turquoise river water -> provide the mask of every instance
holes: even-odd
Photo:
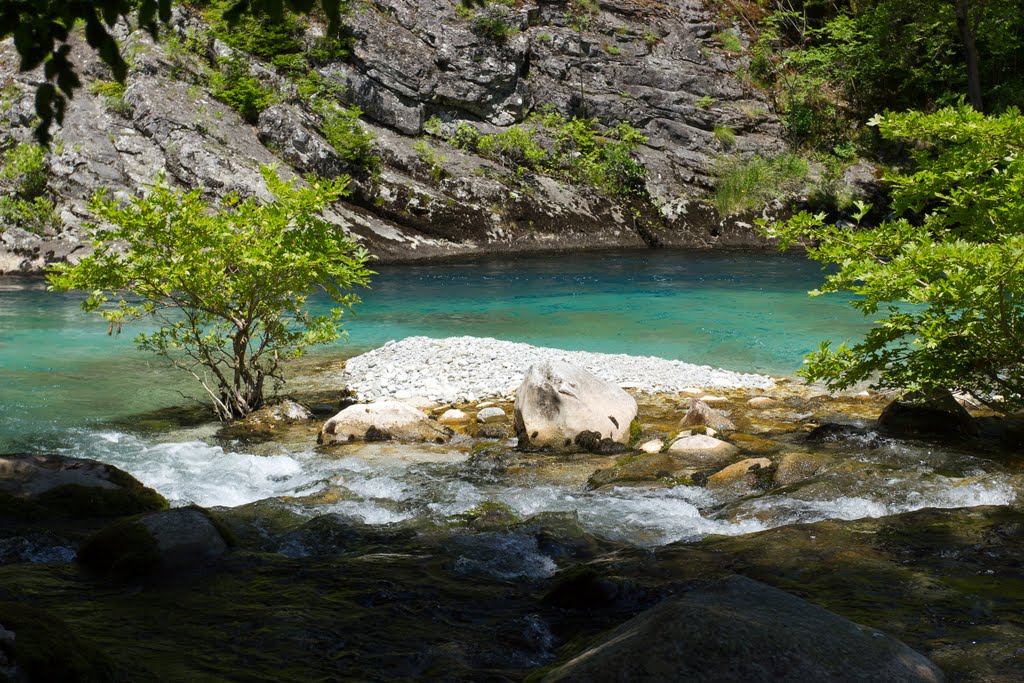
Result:
[[[469,443],[438,448],[419,445],[355,445],[333,450],[316,448],[315,439],[254,444],[218,433],[218,424],[146,418],[156,409],[185,405],[182,394],[197,393],[190,378],[133,349],[132,332],[108,338],[105,325],[78,310],[79,296],[50,294],[41,280],[0,279],[0,451],[53,452],[102,460],[123,468],[179,505],[236,506],[268,498],[281,500],[303,515],[334,514],[359,523],[389,525],[448,520],[485,501],[503,502],[524,518],[542,512],[573,511],[592,532],[645,544],[660,544],[712,534],[743,534],[789,523],[882,516],[921,508],[1010,504],[1024,485],[1020,473],[1002,470],[968,451],[893,441],[866,450],[853,443],[833,467],[805,486],[783,488],[752,497],[686,486],[584,491],[557,481],[493,477],[472,463]],[[659,356],[739,370],[790,376],[822,338],[852,338],[864,331],[865,321],[839,297],[806,297],[822,281],[819,268],[799,257],[769,254],[647,251],[570,255],[552,255],[381,267],[356,316],[348,318],[349,341],[320,351],[329,361],[408,336],[488,336],[562,348]],[[297,369],[307,387],[312,369],[324,365],[320,358]],[[333,502],[295,503],[312,494],[328,494]]]
[[[346,319],[348,340],[318,353],[348,356],[406,336],[485,336],[565,349],[649,355],[777,375],[793,375],[803,356],[823,338],[843,339],[861,333],[864,320],[839,297],[808,298],[807,291],[821,284],[820,266],[797,256],[751,253],[712,253],[669,251],[636,251],[473,260],[424,265],[380,266],[355,315]],[[158,360],[134,349],[130,327],[119,337],[108,337],[104,322],[79,310],[80,295],[49,293],[41,279],[0,279],[0,450],[35,447],[72,427],[86,427],[183,402],[180,393],[195,394],[191,378],[168,369]]]

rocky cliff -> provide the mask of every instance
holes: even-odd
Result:
[[[209,29],[209,15],[186,6],[177,8],[169,31],[155,44],[146,33],[121,25],[119,39],[132,67],[122,93],[80,35],[73,39],[73,57],[87,86],[77,93],[45,159],[46,185],[41,197],[54,208],[46,220],[22,221],[0,211],[0,272],[35,272],[52,260],[72,258],[84,248],[88,198],[100,187],[127,196],[163,177],[181,187],[201,186],[210,196],[266,194],[258,166],[275,162],[285,173],[353,174],[350,198],[334,207],[333,219],[361,237],[380,258],[394,261],[502,251],[657,246],[749,246],[759,242],[745,221],[720,218],[707,200],[716,161],[722,155],[776,154],[784,149],[779,122],[768,103],[739,77],[746,63],[740,53],[723,50],[714,18],[698,0],[603,0],[598,4],[548,0],[494,3],[471,9],[451,0],[367,0],[355,3],[347,17],[348,53],[309,67],[345,104],[358,106],[379,162],[371,172],[357,167],[326,139],[323,112],[298,94],[294,78],[253,55],[242,54],[248,74],[274,94],[271,103],[249,124],[236,110],[214,97],[211,76],[236,51]],[[529,121],[536,112],[594,118],[599,132],[626,121],[647,138],[629,154],[645,171],[640,190],[623,197],[593,184],[532,168],[454,142],[451,132],[471,125],[474,135],[496,135]],[[9,41],[0,45],[4,149],[31,141],[33,89],[40,75],[17,73],[17,54]],[[321,30],[312,21],[300,38],[312,45]]]

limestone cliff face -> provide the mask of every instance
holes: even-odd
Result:
[[[784,149],[779,122],[766,101],[736,77],[744,59],[716,48],[711,17],[698,0],[603,0],[583,31],[571,24],[566,0],[533,0],[502,7],[504,21],[516,31],[501,41],[488,37],[449,0],[369,0],[357,4],[348,20],[354,40],[350,57],[318,68],[322,76],[345,83],[346,102],[360,106],[383,166],[376,177],[356,177],[348,201],[336,205],[331,218],[358,235],[384,260],[407,260],[486,252],[654,246],[749,246],[761,243],[745,222],[720,219],[706,201],[715,159],[722,154],[776,154]],[[320,117],[292,96],[295,88],[268,65],[252,59],[250,72],[279,91],[281,101],[263,112],[256,126],[245,123],[235,111],[211,97],[202,62],[232,51],[214,38],[206,38],[206,56],[184,58],[164,41],[155,45],[145,33],[122,27],[119,38],[132,66],[122,106],[113,111],[101,96],[82,89],[71,103],[56,144],[46,158],[48,195],[54,200],[63,226],[37,235],[11,225],[0,226],[0,272],[35,272],[49,262],[82,254],[89,196],[101,187],[128,196],[163,176],[181,187],[203,187],[208,194],[266,194],[258,166],[276,162],[283,171],[331,176],[353,171],[323,137]],[[570,116],[582,111],[608,125],[627,120],[649,138],[634,154],[647,169],[647,200],[629,205],[589,187],[542,175],[514,176],[498,162],[431,140],[444,159],[444,174],[434,173],[414,147],[428,120],[469,121],[482,133],[501,132],[544,106]],[[31,138],[33,87],[39,74],[19,74],[13,44],[0,43],[0,78],[5,84],[2,130],[8,147]],[[85,82],[110,76],[80,38],[73,53]],[[206,29],[199,15],[178,8],[171,23],[179,43]],[[727,151],[713,133],[716,126],[733,129],[736,140]]]

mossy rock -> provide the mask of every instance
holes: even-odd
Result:
[[[15,633],[15,640],[12,648],[8,654],[17,670],[24,673],[29,681],[72,681],[82,683],[100,683],[108,681],[124,680],[113,663],[106,655],[78,636],[61,620],[47,613],[27,605],[15,602],[0,602],[0,623],[5,629]],[[7,680],[1,672],[0,680]]]
[[[85,541],[79,549],[77,559],[80,564],[101,575],[121,579],[175,572],[187,572],[204,566],[211,560],[225,554],[234,543],[234,536],[226,526],[207,511],[195,506],[155,513],[122,521],[102,530]]]
[[[783,444],[765,438],[742,433],[734,433],[728,436],[729,441],[740,448],[743,452],[761,455],[778,452],[783,448]]]
[[[661,483],[667,480],[675,480],[690,473],[691,469],[679,460],[664,453],[645,454],[644,453],[623,457],[613,467],[596,470],[587,481],[587,488],[591,490],[610,485],[628,485],[632,484],[647,485]]]
[[[54,517],[86,518],[126,516],[167,509],[168,504],[164,498],[129,474],[110,465],[93,460],[38,454],[0,455],[0,515],[20,519],[36,519]]]
[[[126,516],[168,509],[168,501],[153,490],[136,482],[132,487],[110,489],[74,484],[59,486],[42,493],[36,499],[39,504],[57,514],[70,517],[113,517]]]

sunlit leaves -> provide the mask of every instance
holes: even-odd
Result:
[[[867,315],[882,315],[860,343],[833,347],[826,343],[808,357],[802,372],[810,380],[820,380],[834,388],[844,388],[865,380],[884,388],[915,389],[939,386],[964,391],[1000,410],[1024,408],[1024,168],[1018,151],[1024,147],[1024,117],[1015,109],[989,118],[963,105],[929,114],[914,112],[873,117],[872,122],[884,137],[906,141],[915,151],[916,169],[888,176],[898,215],[874,227],[825,224],[825,216],[801,213],[784,223],[760,226],[764,234],[777,237],[781,246],[806,245],[811,258],[833,266],[820,291],[858,294],[851,303]]]
[[[262,175],[275,201],[266,203],[233,197],[213,208],[205,202],[199,189],[184,193],[159,183],[148,195],[131,198],[126,204],[100,192],[90,202],[90,210],[111,228],[95,230],[92,254],[74,265],[57,265],[48,276],[54,289],[91,291],[82,308],[97,312],[109,323],[118,325],[148,316],[156,320],[159,329],[136,337],[138,347],[163,355],[202,379],[221,418],[244,415],[262,404],[264,379],[279,379],[279,360],[300,355],[308,346],[330,342],[343,333],[337,327],[343,311],[359,301],[350,289],[368,284],[367,253],[339,228],[320,217],[324,207],[344,194],[347,179],[326,181],[310,178],[304,186],[280,179],[274,170],[265,168]],[[313,317],[304,310],[309,296],[318,288],[340,305],[327,314]],[[205,368],[213,378],[198,373]]]

